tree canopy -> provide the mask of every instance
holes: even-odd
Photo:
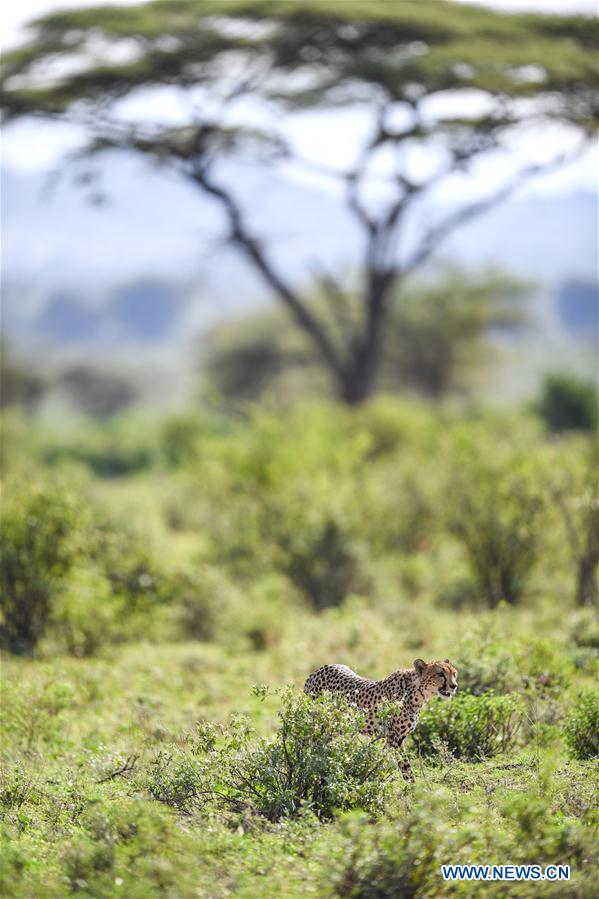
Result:
[[[228,236],[310,336],[342,397],[356,403],[371,393],[380,364],[386,317],[399,281],[429,258],[450,231],[512,193],[528,176],[544,170],[546,163],[522,161],[498,188],[456,207],[443,219],[430,223],[406,251],[405,222],[417,203],[457,173],[467,174],[487,153],[512,151],[514,133],[533,122],[560,123],[580,134],[580,149],[599,123],[598,21],[581,17],[506,13],[439,0],[329,0],[154,0],[142,6],[109,6],[54,13],[34,21],[31,41],[5,55],[3,78],[5,119],[34,115],[86,125],[89,133],[88,153],[123,147],[170,166],[220,205],[228,220]],[[247,210],[219,166],[223,158],[251,157],[269,165],[315,165],[299,157],[284,124],[293,112],[355,105],[369,110],[371,130],[350,167],[321,169],[321,175],[339,180],[350,214],[363,231],[362,317],[341,339],[316,317],[304,295],[305,285],[292,284],[274,262],[262,234],[248,223]],[[138,98],[145,89],[172,88],[188,103],[184,122],[139,121],[127,116],[125,100]],[[346,286],[328,272],[315,277],[340,315]],[[373,203],[368,188],[385,153],[384,200]],[[425,173],[417,162],[426,157],[435,160]]]
[[[290,107],[345,103],[364,98],[364,87],[372,86],[383,99],[414,104],[425,95],[449,89],[478,88],[506,98],[552,95],[552,114],[589,127],[598,119],[597,99],[592,88],[599,76],[599,27],[597,20],[571,16],[501,13],[482,7],[465,7],[442,0],[403,0],[398,4],[379,0],[177,0],[155,0],[140,7],[98,7],[55,13],[33,21],[34,38],[26,45],[5,55],[6,76],[20,79],[7,84],[6,101],[11,112],[62,112],[81,97],[91,100],[121,95],[141,85],[198,85],[223,75],[222,54],[237,51],[247,60],[264,62],[258,85],[262,93]],[[48,84],[41,70],[60,60],[75,66]],[[111,55],[126,40],[130,59],[111,62]],[[271,76],[301,73],[305,77],[285,82]]]

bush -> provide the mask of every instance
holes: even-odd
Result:
[[[354,501],[358,518],[357,529],[363,543],[375,557],[388,557],[406,556],[429,548],[431,539],[439,530],[436,502],[437,473],[423,471],[421,452],[410,452],[403,450],[400,463],[396,456],[389,460],[379,459],[373,471],[357,491]]]
[[[594,831],[556,809],[548,799],[553,784],[541,776],[539,788],[502,790],[502,814],[489,813],[490,791],[485,791],[485,801],[478,803],[475,791],[462,798],[455,791],[429,790],[417,793],[399,809],[394,819],[369,822],[362,817],[345,822],[345,842],[337,867],[333,861],[332,889],[335,895],[355,899],[415,899],[419,897],[492,896],[498,899],[521,899],[538,895],[560,898],[592,895],[594,883]],[[569,864],[576,874],[569,883],[530,883],[530,890],[520,881],[484,884],[479,891],[476,885],[442,882],[441,864],[502,864],[508,857],[511,864],[530,864],[530,859],[542,866],[552,863]]]
[[[65,484],[40,482],[30,485],[22,484],[10,492],[4,503],[0,541],[0,608],[1,614],[0,641],[3,646],[17,652],[31,651],[45,631],[51,612],[53,598],[62,585],[80,550],[79,540],[83,514],[80,499]]]
[[[529,285],[495,272],[482,273],[478,277],[466,276],[456,269],[445,272],[447,276],[437,283],[421,284],[403,294],[401,302],[396,304],[387,329],[386,356],[384,368],[388,381],[398,383],[403,388],[411,388],[427,398],[438,399],[452,391],[465,392],[472,386],[473,377],[491,356],[485,338],[492,328],[506,327],[512,330],[523,323],[525,316],[515,302],[526,295]]]
[[[122,598],[126,612],[131,612],[162,600],[166,585],[166,578],[154,557],[151,546],[145,534],[132,528],[128,523],[116,519],[106,514],[103,508],[98,507],[93,510],[93,520],[86,536],[88,551],[88,562],[97,567],[110,583],[113,594]]]
[[[383,821],[372,824],[364,820],[348,821],[346,827],[349,839],[341,870],[333,875],[334,894],[349,899],[387,899],[394,897],[404,899],[435,894],[427,892],[427,886],[438,880],[440,865],[445,858],[455,857],[447,845],[447,832],[455,830],[446,826],[447,809],[442,806],[437,795],[429,795],[425,798],[420,796],[411,809],[406,809],[398,821]]]
[[[545,377],[537,409],[549,429],[554,432],[573,430],[592,431],[597,425],[597,392],[594,386],[575,377],[563,374],[552,374]]]
[[[252,580],[258,575],[275,571],[288,577],[316,608],[340,604],[349,593],[364,590],[370,585],[369,550],[360,534],[360,514],[357,499],[361,484],[351,476],[354,467],[368,449],[364,434],[349,434],[345,414],[326,416],[321,409],[304,409],[284,416],[257,415],[250,429],[246,426],[222,443],[212,457],[199,460],[198,471],[203,488],[202,501],[206,528],[211,537],[210,561],[226,568],[236,577]]]
[[[116,642],[124,637],[118,623],[122,618],[122,598],[114,596],[109,579],[100,571],[93,567],[84,567],[75,567],[56,600],[53,606],[47,630],[49,639],[42,644],[41,650],[45,655],[50,647],[78,658],[84,658],[96,654],[104,645]]]
[[[458,694],[451,702],[443,703],[438,702],[422,711],[417,728],[412,737],[417,750],[423,756],[434,757],[444,750],[450,752],[454,757],[468,761],[477,761],[495,756],[513,746],[524,715],[524,706],[518,696],[499,696],[489,692],[479,696],[468,694]]]
[[[183,576],[168,573],[157,565],[147,540],[127,525],[108,517],[100,506],[92,509],[87,525],[80,534],[80,541],[85,547],[85,554],[73,567],[53,602],[42,653],[60,651],[78,657],[87,657],[96,654],[106,646],[142,637],[152,637],[159,627],[163,629],[167,616],[166,603],[176,603],[183,590]]]
[[[573,756],[581,760],[599,757],[599,695],[591,690],[581,693],[574,706],[566,717],[565,726],[566,741]]]
[[[274,737],[252,743],[253,732],[244,719],[233,719],[229,727],[221,733],[211,725],[200,726],[187,751],[175,750],[157,755],[148,777],[148,789],[153,797],[182,810],[208,806],[237,811],[250,811],[273,821],[299,816],[302,810],[309,810],[322,820],[331,819],[338,811],[359,808],[375,813],[382,811],[390,794],[390,781],[397,770],[394,760],[379,742],[363,738],[360,733],[364,718],[341,701],[323,697],[316,700],[286,692],[279,715],[279,727]]]
[[[0,820],[3,820],[8,813],[20,809],[28,800],[34,791],[34,785],[28,776],[21,769],[15,768],[11,770],[3,769],[0,778]]]
[[[169,596],[169,580],[156,565],[147,541],[138,533],[108,517],[101,507],[92,504],[79,487],[59,478],[12,487],[4,503],[1,538],[0,583],[0,644],[14,652],[30,652],[48,635],[65,651],[78,656],[89,656],[102,645],[124,637],[134,615],[145,615]]]
[[[485,693],[506,694],[523,688],[522,671],[518,664],[517,654],[513,643],[500,638],[495,628],[480,626],[462,640],[456,654],[455,660],[459,673],[459,693],[470,693],[479,696]]]
[[[242,610],[244,596],[217,569],[209,566],[203,566],[197,571],[182,571],[173,576],[171,585],[177,609],[178,624],[183,637],[201,640],[208,640],[214,638],[218,632],[226,631],[229,640],[231,636],[232,614],[234,609]]]
[[[199,452],[200,440],[206,429],[205,423],[199,415],[182,414],[170,417],[163,426],[160,438],[163,453],[169,466],[176,467],[194,460]]]
[[[120,895],[140,897],[161,895],[184,882],[184,874],[171,863],[165,845],[172,827],[156,806],[150,808],[138,799],[112,797],[112,802],[105,803],[97,799],[81,811],[78,829],[63,843],[60,861],[62,870],[72,893],[101,898]]]
[[[482,626],[463,639],[455,655],[455,660],[459,673],[460,693],[467,692],[478,695],[489,692],[506,694],[514,692],[533,691],[538,695],[560,694],[569,683],[573,673],[572,658],[553,642],[540,639],[516,640],[503,638],[494,627]]]
[[[155,427],[144,421],[131,415],[113,417],[100,423],[89,420],[57,437],[45,441],[45,445],[41,449],[41,461],[49,466],[63,466],[74,465],[85,466],[98,477],[109,478],[131,475],[147,469],[159,460],[159,447]]]
[[[11,346],[10,348],[3,337],[0,341],[0,381],[2,388],[0,395],[0,408],[16,405],[22,406],[26,411],[32,411],[42,399],[47,387],[45,380],[35,370],[29,363],[25,364],[14,357]]]
[[[576,618],[572,631],[572,638],[576,646],[599,650],[599,615],[596,610],[588,609],[580,611]]]
[[[552,456],[550,473],[547,486],[555,506],[561,517],[565,537],[576,572],[576,584],[575,597],[578,605],[596,608],[599,603],[599,500],[597,496],[597,442],[590,443],[588,457],[578,457],[570,451],[570,446],[566,445],[566,451]]]
[[[284,557],[282,564],[283,571],[298,588],[303,591],[317,610],[341,604],[350,593],[366,592],[370,586],[364,549],[343,522],[325,516],[323,521],[306,529],[291,530],[283,536],[282,546]]]
[[[466,454],[455,468],[450,485],[451,504],[448,510],[448,528],[465,548],[472,572],[484,597],[491,606],[495,606],[502,600],[513,603],[520,599],[538,555],[540,539],[540,515],[542,508],[542,495],[537,478],[516,459],[493,463],[493,459]]]

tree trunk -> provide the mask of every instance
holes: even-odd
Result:
[[[599,560],[596,556],[585,554],[580,558],[578,567],[576,596],[577,604],[581,606],[593,606],[599,602],[599,585],[597,571]]]
[[[371,374],[361,367],[352,366],[352,369],[342,381],[340,393],[342,400],[349,405],[355,406],[359,405],[369,399],[373,394],[375,381]]]
[[[599,583],[598,579],[599,559],[599,500],[593,497],[590,501],[590,505],[587,513],[585,546],[578,559],[577,586],[576,597],[578,605],[593,605],[599,601]]]
[[[382,352],[382,342],[378,339],[362,341],[356,348],[352,359],[339,381],[339,388],[340,398],[349,405],[359,405],[369,399],[374,393],[381,362]]]
[[[384,346],[383,331],[388,306],[387,301],[392,285],[396,278],[396,273],[369,272],[369,285],[368,294],[365,302],[366,318],[363,335],[355,344],[353,357],[350,362],[340,381],[340,396],[348,405],[358,405],[369,399],[376,389],[377,378],[381,367]]]

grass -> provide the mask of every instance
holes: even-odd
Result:
[[[3,862],[8,868],[2,893],[8,896],[115,895],[148,896],[269,896],[334,895],[336,875],[342,878],[343,860],[354,843],[350,820],[343,816],[331,824],[320,824],[307,813],[301,820],[271,825],[238,815],[234,820],[215,814],[180,814],[149,798],[145,780],[156,753],[182,744],[199,720],[224,722],[232,712],[247,715],[260,735],[275,731],[279,701],[276,695],[262,701],[249,690],[252,683],[292,684],[299,689],[306,671],[323,658],[349,659],[363,673],[383,675],[397,664],[409,664],[416,640],[434,656],[459,644],[458,634],[481,627],[476,615],[449,612],[435,622],[434,638],[424,625],[393,629],[368,610],[355,610],[314,622],[310,613],[288,624],[275,650],[230,654],[222,647],[196,642],[133,644],[111,650],[107,658],[32,660],[3,659],[3,708],[5,725],[3,795],[17,771],[22,783],[23,799],[2,807],[3,835],[10,849]],[[593,827],[596,822],[593,762],[572,760],[563,742],[561,728],[544,720],[556,714],[551,696],[532,698],[527,711],[527,740],[510,753],[476,763],[460,762],[440,751],[440,758],[415,760],[416,790],[396,782],[391,818],[419,813],[425,830],[430,813],[442,814],[448,832],[478,835],[471,845],[478,860],[511,861],[522,823],[510,817],[516,802],[535,797],[542,807],[542,826],[531,823],[523,862],[561,861],[565,850],[563,832],[584,834],[580,857],[572,859],[573,885],[560,884],[562,892],[541,889],[541,895],[578,895],[591,878]],[[529,614],[486,613],[489,628],[506,625],[525,643],[535,639]],[[467,858],[463,850],[448,847],[418,895],[449,895],[437,869],[440,864]],[[512,885],[502,895],[536,895],[529,884]],[[109,856],[95,857],[99,832]],[[561,710],[573,699],[568,690],[556,700]],[[565,653],[573,649],[554,631]],[[478,895],[472,884],[463,895]],[[580,678],[591,683],[590,669]]]
[[[13,425],[4,490],[17,489],[24,467],[36,485],[59,475],[86,498],[70,573],[45,571],[52,611],[41,639],[29,654],[2,654],[1,896],[23,897],[304,897],[591,896],[596,882],[597,803],[593,729],[597,712],[591,695],[599,670],[596,646],[597,614],[574,606],[575,559],[570,556],[558,512],[545,502],[541,516],[542,539],[525,549],[535,557],[515,603],[486,599],[463,546],[447,525],[445,478],[459,459],[464,436],[493,455],[498,473],[505,453],[526,451],[539,493],[558,456],[575,473],[586,452],[578,438],[546,439],[532,419],[513,417],[507,423],[444,416],[391,403],[354,414],[318,409],[281,413],[181,430],[196,436],[175,464],[161,456],[160,428],[151,427],[152,462],[143,470],[108,478],[95,464],[103,449],[100,435],[82,424],[76,434],[77,460],[71,459],[66,438],[59,467],[47,460],[47,441],[34,423]],[[413,787],[392,774],[366,811],[333,809],[332,819],[318,817],[313,806],[277,805],[294,811],[273,822],[250,801],[234,805],[195,802],[169,806],[154,787],[156,766],[176,758],[182,790],[192,769],[214,789],[227,790],[225,772],[250,763],[259,746],[274,746],[281,732],[282,687],[298,697],[307,674],[322,662],[345,662],[365,676],[382,677],[417,658],[450,658],[459,667],[462,702],[453,718],[434,701],[426,712],[426,752],[408,747],[417,780]],[[570,863],[570,882],[445,883],[441,863]],[[350,559],[346,591],[337,605],[316,612],[309,581],[294,578],[299,562],[320,572],[319,590],[339,560]],[[123,554],[94,541],[108,508],[117,544],[128,527],[143,535],[142,544],[123,536],[135,576],[122,579]],[[518,726],[495,755],[499,711],[514,703],[520,708]],[[292,722],[297,747],[315,744],[309,707]],[[77,626],[96,630],[90,643],[63,642],[64,619],[76,614]],[[327,546],[314,537],[330,519],[337,523],[337,549],[327,562]],[[134,577],[144,578],[148,552],[157,588],[139,592]],[[256,769],[253,784],[277,793],[276,779]],[[229,723],[245,717],[254,730],[245,741]],[[197,737],[214,723],[218,754]],[[492,547],[494,520],[485,509],[481,518]],[[202,639],[190,639],[193,614],[203,622]],[[93,558],[97,580],[81,581]],[[370,589],[355,593],[355,570]],[[409,520],[418,523],[417,540],[405,533]],[[110,436],[110,453],[119,443],[118,424]],[[497,433],[509,434],[509,441],[495,447]],[[507,480],[500,501],[512,503]],[[136,444],[125,421],[128,449]]]

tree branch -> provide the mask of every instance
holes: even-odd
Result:
[[[116,777],[123,776],[135,770],[136,764],[139,758],[139,755],[129,755],[123,765],[120,766],[115,770],[95,782],[98,784],[102,784],[116,778]]]
[[[420,247],[401,270],[403,275],[409,274],[423,263],[437,248],[447,235],[460,226],[504,201],[528,180],[536,175],[545,174],[577,158],[589,143],[586,138],[573,153],[563,154],[550,162],[530,165],[522,169],[496,192],[485,198],[475,202],[456,211],[442,222],[429,230],[424,237]]]
[[[230,191],[217,184],[209,177],[206,164],[193,165],[189,177],[204,191],[219,201],[227,216],[231,230],[230,239],[241,248],[260,273],[266,282],[290,311],[297,322],[310,336],[325,362],[337,377],[343,377],[343,367],[332,342],[324,330],[297,293],[282,277],[266,254],[260,243],[248,230],[240,208]]]

